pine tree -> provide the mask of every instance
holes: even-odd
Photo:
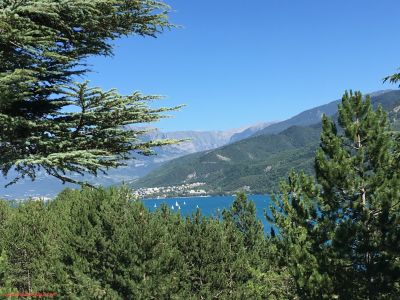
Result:
[[[344,299],[388,299],[399,293],[400,267],[399,235],[400,213],[399,201],[400,193],[400,177],[396,151],[396,141],[393,137],[385,114],[380,107],[374,112],[368,95],[364,101],[361,93],[346,92],[339,107],[338,126],[330,119],[323,117],[323,130],[321,136],[321,145],[317,152],[315,161],[316,179],[292,173],[289,178],[289,183],[284,185],[280,194],[275,197],[272,220],[279,228],[279,240],[287,256],[286,264],[290,266],[292,275],[296,283],[298,295],[310,298],[337,297]]]
[[[8,293],[13,291],[11,282],[10,277],[10,272],[12,267],[9,263],[8,256],[6,250],[6,237],[7,223],[10,219],[12,213],[11,208],[7,202],[3,200],[0,200],[0,295]]]
[[[323,131],[321,137],[321,147],[316,154],[316,169],[317,179],[323,191],[321,211],[324,230],[331,233],[329,237],[335,256],[332,264],[336,270],[334,275],[337,292],[343,296],[357,289],[358,297],[364,299],[384,298],[397,292],[400,278],[400,257],[399,242],[400,209],[399,205],[400,193],[400,173],[395,154],[395,141],[392,137],[386,114],[381,108],[373,110],[368,95],[364,101],[360,92],[345,94],[339,107],[339,123],[342,133],[338,132],[334,123],[325,117],[323,121]]]
[[[257,247],[257,243],[258,245],[262,239],[263,235],[263,228],[261,222],[257,218],[256,214],[256,210],[254,202],[248,200],[247,195],[243,192],[239,192],[234,201],[230,210],[224,210],[223,213],[224,221],[233,223],[238,230],[244,237],[244,246],[250,251]]]
[[[286,268],[281,268],[277,263],[278,254],[274,241],[264,235],[263,227],[256,214],[256,208],[253,201],[249,200],[244,192],[237,193],[237,195],[230,209],[223,211],[223,217],[225,229],[225,236],[230,236],[229,243],[233,249],[241,247],[245,249],[244,256],[240,258],[245,260],[247,269],[242,271],[242,287],[240,297],[248,299],[288,299],[293,294],[292,287]]]
[[[84,189],[79,191],[65,190],[51,205],[51,210],[58,220],[55,224],[61,237],[59,241],[63,250],[62,255],[63,270],[59,273],[66,275],[56,283],[59,295],[70,295],[78,298],[113,299],[169,299],[174,295],[178,295],[182,287],[179,274],[181,264],[176,245],[175,235],[170,233],[171,223],[177,219],[169,214],[165,217],[162,212],[150,213],[141,202],[130,201],[131,191],[126,188],[110,189]]]
[[[157,121],[164,116],[162,112],[173,110],[178,108],[149,109],[147,101],[159,99],[159,96],[144,96],[137,92],[124,97],[114,90],[106,91],[96,88],[90,88],[87,83],[74,83],[73,80],[89,72],[84,59],[94,55],[111,56],[113,47],[112,40],[129,35],[156,36],[162,29],[174,27],[166,19],[170,8],[162,2],[150,0],[136,1],[101,0],[90,1],[74,0],[45,0],[31,1],[9,0],[0,2],[0,169],[5,177],[13,167],[19,174],[11,183],[25,177],[35,179],[40,169],[64,182],[77,182],[70,176],[71,172],[96,174],[123,164],[123,160],[131,157],[131,152],[150,154],[153,147],[171,143],[171,141],[140,142],[138,137],[145,132],[126,125]],[[75,106],[75,112],[69,112],[64,108]]]
[[[36,201],[30,200],[25,203],[21,203],[12,214],[7,224],[5,234],[5,249],[9,266],[8,274],[8,278],[12,285],[18,292],[25,293],[53,292],[52,282],[54,282],[57,275],[56,268],[59,252],[55,242],[56,234],[51,224],[46,205],[41,201]]]
[[[277,273],[283,278],[285,278],[288,284],[288,294],[295,294],[301,299],[330,299],[334,296],[331,284],[331,279],[321,265],[321,262],[327,250],[324,243],[325,241],[320,235],[320,231],[316,221],[321,199],[320,198],[319,191],[314,178],[303,173],[298,174],[291,170],[287,182],[282,182],[280,188],[280,192],[272,197],[273,203],[271,207],[272,215],[266,218],[277,228],[278,234],[271,240],[278,248],[276,260],[280,269],[277,269]]]

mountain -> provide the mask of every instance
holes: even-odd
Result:
[[[292,126],[306,126],[311,125],[317,123],[321,120],[323,114],[328,115],[326,116],[331,116],[335,115],[337,111],[337,107],[341,100],[336,100],[327,104],[310,109],[300,113],[293,117],[287,120],[277,123],[271,125],[257,132],[253,135],[261,135],[278,133]]]
[[[220,147],[230,142],[232,136],[248,128],[234,129],[224,131],[190,131],[162,132],[155,129],[142,137],[143,140],[168,139],[190,139],[177,145],[172,145],[155,149],[156,155],[147,157],[138,155],[132,155],[137,159],[127,160],[127,166],[109,170],[107,175],[100,175],[96,177],[89,175],[83,177],[79,175],[73,176],[78,180],[86,180],[94,184],[107,186],[114,185],[134,180],[147,174],[169,160],[193,153],[212,149]],[[18,174],[11,172],[7,179],[0,176],[0,197],[9,199],[33,197],[52,197],[67,187],[75,188],[78,186],[71,184],[64,185],[44,172],[40,173],[36,180],[32,182],[28,179],[22,180],[7,188],[3,187]]]
[[[247,138],[252,136],[258,132],[278,122],[263,122],[252,126],[240,132],[233,134],[229,142],[229,143],[233,143]]]
[[[268,126],[260,131],[256,132],[255,136],[209,151],[189,155],[168,162],[132,184],[135,189],[143,189],[155,187],[180,186],[200,183],[207,194],[222,194],[233,193],[241,188],[252,193],[264,193],[276,188],[281,177],[286,177],[290,169],[303,170],[309,173],[313,172],[313,163],[315,151],[318,146],[321,127],[320,120],[323,113],[336,118],[338,100],[303,112],[288,120]],[[374,107],[381,105],[389,114],[392,123],[397,124],[400,115],[400,90],[388,90],[370,94]]]
[[[341,100],[336,100],[327,104],[316,107],[302,112],[287,120],[273,124],[261,130],[256,131],[254,135],[258,135],[278,133],[294,125],[300,126],[304,126],[311,125],[317,123],[321,120],[323,114],[332,117],[337,113],[337,107]],[[383,90],[369,93],[372,103],[375,104],[379,103],[382,104],[384,109],[388,109],[394,105],[392,104],[398,100],[399,90]]]
[[[165,186],[176,186],[197,183],[205,183],[204,189],[210,194],[233,193],[240,188],[256,193],[267,192],[276,178],[284,177],[288,169],[293,166],[302,167],[308,169],[312,161],[320,133],[320,125],[307,127],[293,126],[278,134],[263,135],[250,138],[213,150],[193,154],[170,161],[132,184],[134,188],[147,188]]]

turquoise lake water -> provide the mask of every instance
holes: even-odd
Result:
[[[202,214],[206,216],[212,216],[216,217],[221,216],[222,210],[230,207],[235,198],[234,196],[211,196],[207,197],[195,197],[179,198],[157,199],[149,199],[143,200],[146,207],[151,211],[158,209],[162,204],[166,204],[170,209],[184,216],[189,216],[196,212],[196,208],[200,208]],[[269,232],[270,226],[266,220],[264,211],[269,210],[270,200],[269,195],[250,195],[247,197],[255,203],[257,216],[263,224],[265,232]]]

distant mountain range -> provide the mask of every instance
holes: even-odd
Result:
[[[303,112],[285,121],[273,124],[254,132],[252,137],[220,147],[213,150],[192,154],[172,160],[131,184],[135,188],[146,188],[166,186],[177,186],[194,183],[204,183],[203,189],[209,194],[230,194],[242,189],[252,193],[264,193],[276,189],[281,178],[286,177],[290,169],[303,170],[308,173],[312,173],[315,150],[318,146],[321,127],[320,121],[323,114],[336,118],[338,105],[340,101],[336,100],[327,104]],[[389,113],[391,121],[395,128],[399,128],[400,100],[400,90],[387,90],[370,94],[374,106],[380,105]]]
[[[94,184],[107,186],[119,184],[123,182],[130,182],[143,176],[170,160],[193,153],[217,148],[230,143],[233,136],[247,130],[253,133],[268,126],[271,123],[263,123],[242,128],[223,131],[189,131],[163,132],[155,130],[143,136],[143,140],[168,139],[189,139],[189,140],[176,145],[155,149],[156,155],[146,157],[139,155],[135,155],[135,159],[127,161],[127,166],[116,169],[109,170],[108,175],[100,175],[96,177],[88,175],[83,178],[79,174],[74,177],[82,181],[84,179]],[[76,185],[68,184],[63,185],[59,181],[42,172],[34,182],[28,179],[22,180],[8,188],[4,188],[5,184],[14,178],[16,174],[11,172],[7,179],[0,177],[0,198],[5,198],[9,199],[35,197],[52,197],[67,187],[76,188]],[[240,137],[235,138],[240,140]]]

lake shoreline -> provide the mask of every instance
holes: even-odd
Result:
[[[222,194],[224,195],[219,194],[217,195],[212,195],[192,196],[180,196],[172,197],[152,198],[140,198],[137,200],[144,201],[164,200],[180,199],[184,199],[201,198],[220,197],[236,197],[236,194]],[[247,196],[251,201],[251,196],[264,196],[271,197],[267,194],[247,194]]]
[[[206,198],[215,197],[215,195],[207,195],[203,196],[185,196],[169,197],[151,198],[140,198],[139,200],[145,201],[154,200],[163,200],[180,199],[197,198]],[[228,195],[217,195],[220,196],[230,196]]]

